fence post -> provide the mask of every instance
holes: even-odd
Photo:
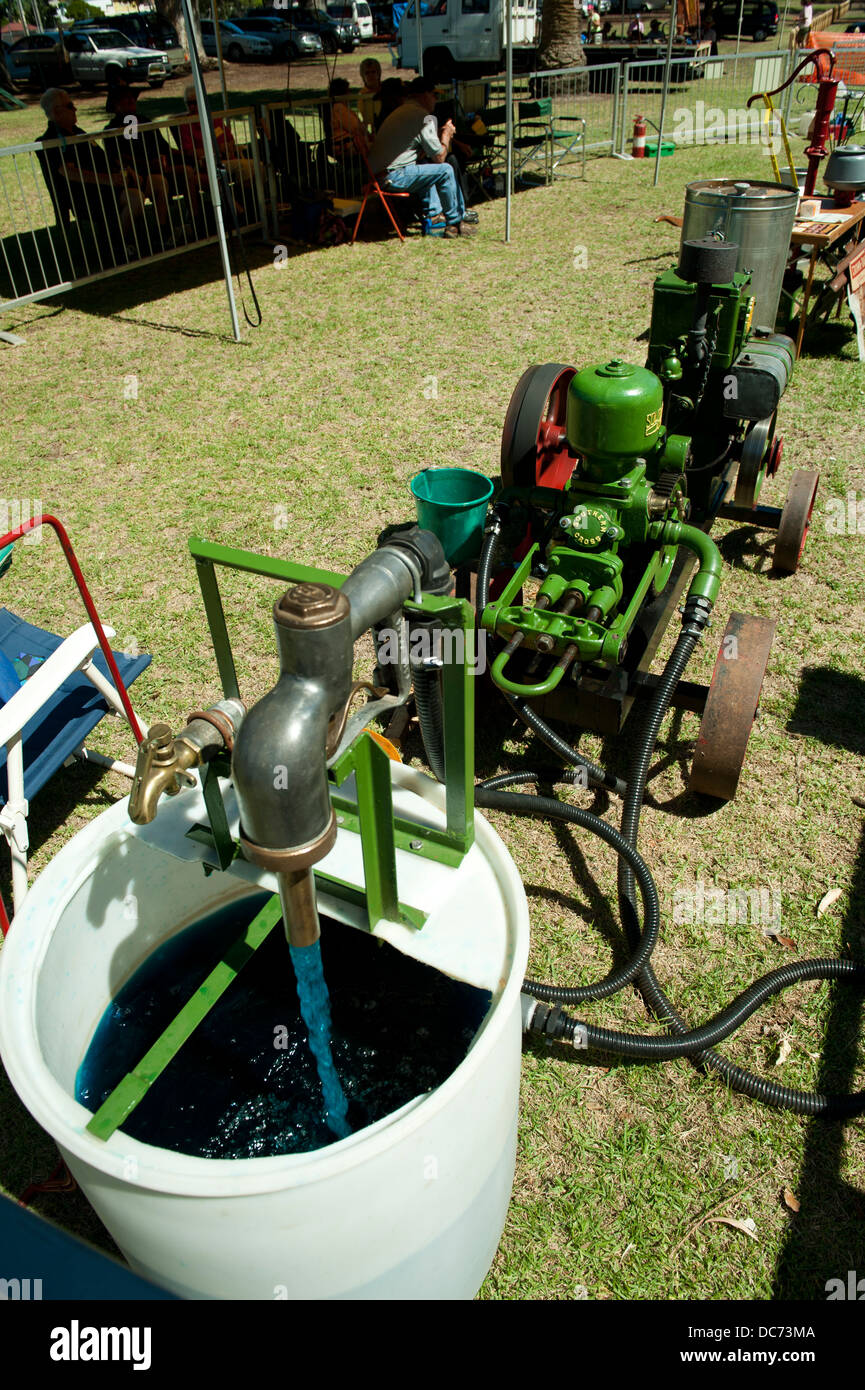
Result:
[[[616,144],[620,114],[621,84],[622,71],[621,66],[617,66],[615,70],[613,91],[611,141],[610,150],[613,155],[616,151]]]
[[[622,156],[626,153],[625,146],[628,105],[629,63],[623,63],[620,68],[621,80],[620,129],[620,145],[619,152]]]

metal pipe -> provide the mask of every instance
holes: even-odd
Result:
[[[316,892],[312,868],[278,875],[278,889],[283,912],[283,922],[287,940],[292,947],[305,947],[315,944],[320,936],[320,924],[317,909]]]

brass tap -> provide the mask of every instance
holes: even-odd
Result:
[[[175,795],[180,789],[179,775],[201,761],[201,749],[181,736],[175,739],[168,724],[158,723],[152,726],[139,748],[132,789],[129,800],[129,816],[134,823],[142,825],[153,821],[157,812],[157,804],[162,794]]]

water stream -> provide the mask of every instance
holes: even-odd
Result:
[[[325,1103],[325,1116],[328,1126],[338,1138],[343,1138],[352,1132],[348,1120],[348,1103],[334,1065],[331,1047],[331,1021],[329,996],[323,973],[320,942],[316,942],[306,947],[289,947],[295,972],[301,1015],[308,1030],[309,1046],[315,1057]]]

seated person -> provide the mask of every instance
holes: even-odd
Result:
[[[638,13],[632,20],[627,31],[627,41],[634,42],[642,40],[644,33],[642,21]]]
[[[232,178],[239,180],[245,189],[250,189],[254,181],[254,165],[251,159],[239,155],[236,143],[229,127],[222,117],[213,117],[212,123],[218,156]],[[196,166],[204,176],[206,165],[200,120],[176,127],[176,137],[179,141],[180,148],[186,160]],[[192,116],[199,115],[194,84],[188,84],[184,92],[188,114]]]
[[[408,85],[405,101],[381,125],[369,155],[370,165],[375,176],[381,175],[392,189],[414,193],[419,197],[425,216],[431,219],[443,212],[446,224],[445,237],[452,238],[473,233],[476,229],[465,222],[465,203],[453,170],[446,162],[454,132],[453,122],[448,121],[439,132],[435,116],[435,85],[429,78],[417,77]]]
[[[381,66],[378,60],[368,57],[361,62],[359,68],[361,80],[363,84],[358,100],[358,106],[363,120],[368,130],[376,128],[381,112],[381,91],[382,87]]]
[[[613,41],[616,37],[612,22],[608,20],[603,23],[601,37],[603,42]]]
[[[323,140],[311,142],[300,138],[287,113],[272,109],[266,114],[269,118],[269,138],[271,161],[281,181],[281,193],[287,197],[307,197],[332,187],[331,174]]]
[[[649,32],[646,37],[648,42],[657,43],[661,42],[664,37],[664,31],[660,20],[654,17],[650,22]]]
[[[330,150],[339,165],[338,192],[344,195],[358,193],[367,180],[366,169],[360,157],[368,155],[369,145],[363,124],[358,115],[349,108],[347,100],[350,88],[347,80],[338,78],[331,81],[329,91],[332,103],[329,115],[329,140]]]
[[[113,115],[104,130],[118,132],[117,137],[106,142],[106,153],[112,170],[122,167],[137,173],[140,188],[153,201],[160,227],[164,229],[168,221],[168,200],[171,195],[187,195],[193,219],[199,217],[200,205],[197,168],[185,162],[183,156],[171,147],[163,135],[155,130],[140,131],[133,125],[131,134],[129,116],[138,121],[137,106],[139,90],[122,82],[113,88],[108,99]]]
[[[402,105],[405,99],[405,92],[402,80],[395,77],[386,79],[382,84],[380,91],[380,111],[374,122],[374,127],[377,132],[386,118],[395,110]]]
[[[66,137],[87,134],[76,123],[76,107],[65,89],[49,88],[39,100],[47,119],[47,128],[39,139],[43,141],[60,140],[62,146],[42,151],[43,167],[53,184],[54,194],[62,203],[66,191],[76,216],[91,222],[96,234],[104,233],[110,244],[135,241],[135,222],[143,216],[143,204],[138,177],[134,170],[111,169],[103,148],[93,141],[65,147]]]

